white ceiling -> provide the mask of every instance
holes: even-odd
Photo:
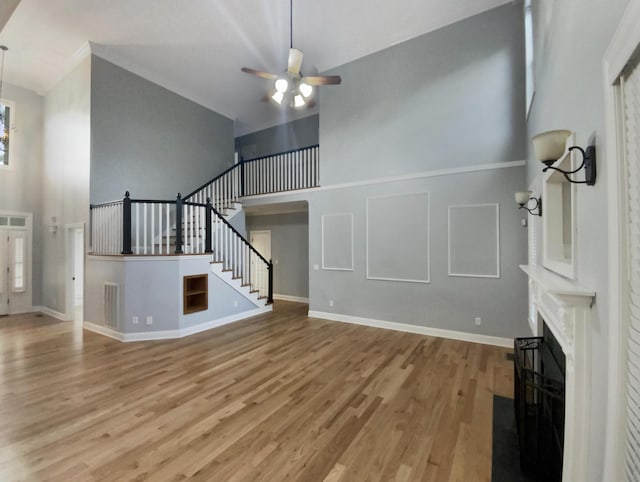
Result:
[[[252,77],[239,71],[242,66],[274,72],[285,71],[289,44],[289,0],[22,0],[0,33],[0,43],[9,46],[5,62],[5,80],[10,83],[45,93],[74,66],[85,51],[89,42],[94,53],[236,121],[236,136],[310,114],[280,108],[270,103],[260,102],[270,86],[268,81]],[[294,46],[305,53],[303,72],[321,72],[513,0],[294,0]]]

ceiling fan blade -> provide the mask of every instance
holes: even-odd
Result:
[[[288,73],[295,76],[299,75],[303,58],[303,52],[297,49],[291,48],[289,52],[288,65]]]
[[[342,80],[340,76],[310,76],[304,77],[300,81],[312,86],[327,85],[340,85]]]
[[[244,67],[242,67],[241,70],[246,73],[254,75],[258,77],[270,80],[274,80],[278,78],[278,75],[252,69]]]

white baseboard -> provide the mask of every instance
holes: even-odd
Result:
[[[263,307],[203,323],[190,327],[173,330],[168,330],[132,333],[123,333],[105,326],[90,322],[84,322],[84,328],[90,331],[124,342],[129,342],[159,340],[175,339],[184,337],[255,316],[272,311],[272,305]]]
[[[90,322],[85,321],[83,324],[83,328],[89,331],[121,341],[125,341],[124,338],[124,334],[113,329],[105,326]]]
[[[309,298],[286,295],[280,294],[273,294],[273,298],[276,300],[289,301],[303,303],[309,303]]]
[[[182,337],[194,334],[245,319],[272,311],[272,305],[267,305],[262,307],[251,310],[208,322],[185,328],[179,330],[179,337]]]
[[[67,314],[61,313],[59,312],[44,306],[34,306],[33,309],[42,313],[55,318],[62,321],[69,321],[66,315]]]
[[[314,318],[319,318],[334,321],[349,323],[372,327],[412,333],[429,336],[458,340],[502,347],[513,348],[513,339],[455,331],[428,327],[396,322],[387,321],[330,313],[314,311],[309,311],[308,316]]]

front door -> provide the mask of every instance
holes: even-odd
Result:
[[[27,230],[23,229],[0,228],[0,315],[29,311],[30,307],[29,290],[27,289],[28,245]]]

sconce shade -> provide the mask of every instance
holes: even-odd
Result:
[[[515,195],[515,199],[517,204],[522,205],[528,203],[528,202],[530,198],[531,191],[524,191],[520,192],[516,192]]]
[[[546,164],[551,164],[560,158],[565,151],[567,139],[572,132],[568,130],[551,130],[537,135],[532,138],[532,142],[534,147],[534,152],[536,159]]]

